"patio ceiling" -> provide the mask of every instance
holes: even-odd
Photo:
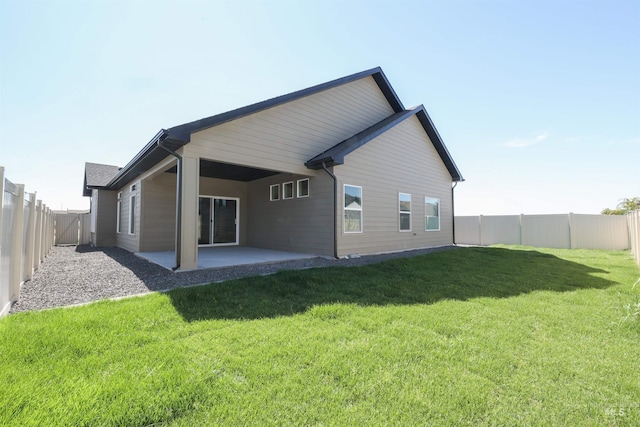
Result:
[[[204,159],[200,159],[200,176],[214,178],[247,182],[259,179],[278,174],[279,172],[231,164],[212,161]],[[176,173],[177,169],[175,166],[166,171],[170,173]]]

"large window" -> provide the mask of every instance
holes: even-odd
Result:
[[[136,196],[131,194],[130,198],[129,215],[129,231],[128,229],[129,234],[135,234],[135,212]]]
[[[362,187],[349,185],[344,185],[344,233],[359,233],[363,231],[362,222]]]
[[[116,221],[117,219],[116,229],[117,233],[121,233],[122,219],[122,213],[121,198],[122,194],[120,191],[117,195],[117,210]]]
[[[425,197],[425,231],[440,231],[439,203],[439,199],[427,197]]]
[[[411,231],[411,195],[404,193],[399,193],[399,231]]]

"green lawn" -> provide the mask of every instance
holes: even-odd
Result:
[[[293,271],[117,301],[106,301],[82,307],[16,314],[0,320],[0,425],[128,426],[267,425],[509,425],[634,426],[640,423],[640,287],[640,271],[627,252],[492,247],[464,248],[357,268],[334,268]]]

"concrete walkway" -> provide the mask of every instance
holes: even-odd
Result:
[[[252,264],[257,264],[278,262],[295,260],[315,258],[317,255],[296,253],[241,246],[224,246],[220,247],[202,247],[198,249],[198,269],[202,269],[228,267]],[[175,266],[175,251],[163,251],[161,252],[140,252],[135,254],[141,257],[170,270]]]

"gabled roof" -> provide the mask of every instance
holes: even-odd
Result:
[[[254,104],[227,112],[177,126],[175,126],[166,130],[169,137],[188,142],[191,134],[248,115],[311,95],[370,76],[374,79],[380,89],[392,108],[397,112],[403,111],[404,107],[379,66],[372,69],[334,80]]]
[[[158,146],[161,144],[174,151],[190,142],[191,134],[212,127],[283,104],[361,79],[367,77],[372,77],[395,112],[404,111],[404,106],[390,84],[380,67],[368,70],[274,98],[230,111],[166,129],[162,129],[120,172],[107,186],[108,189],[117,189],[152,167],[167,156],[167,151]]]
[[[417,116],[451,174],[455,182],[463,179],[426,112],[422,106],[407,111],[379,66],[372,69],[364,71],[254,104],[159,131],[127,165],[115,172],[107,182],[101,185],[89,180],[97,186],[111,190],[117,190],[157,164],[169,154],[167,150],[175,151],[190,142],[192,134],[233,120],[290,102],[367,77],[372,77],[394,112],[391,116],[362,132],[346,140],[308,161],[307,166],[313,169],[320,168],[323,160],[328,164],[343,164],[344,156],[412,115]],[[85,181],[84,195],[90,195],[91,184]],[[96,165],[109,167],[112,172],[116,166]]]
[[[83,191],[83,196],[91,196],[91,189],[106,186],[119,172],[121,168],[117,166],[85,162],[85,173]]]
[[[322,153],[307,161],[305,164],[309,169],[321,169],[324,161],[325,166],[332,166],[344,164],[344,157],[348,154],[412,116],[416,116],[429,137],[452,177],[453,181],[462,181],[463,179],[458,169],[436,130],[423,105],[411,109],[398,112],[388,117],[357,134],[339,143]]]

